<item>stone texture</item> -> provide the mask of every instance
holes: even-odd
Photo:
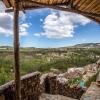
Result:
[[[21,80],[21,100],[39,100],[39,97],[41,93],[40,90],[40,73],[38,72],[33,72],[35,73],[28,74],[22,77]],[[5,100],[15,100],[15,86],[14,81],[12,81],[2,86],[0,86],[0,94],[2,94],[5,98]],[[0,100],[2,100],[1,98]]]
[[[74,99],[67,97],[59,95],[53,95],[47,94],[43,94],[40,96],[40,100],[76,100],[78,99]]]
[[[0,95],[0,100],[5,100],[5,97],[2,95]]]
[[[86,92],[85,95],[84,93],[80,100],[100,100],[100,87],[97,86],[95,82],[93,82]]]
[[[97,77],[97,80],[96,80],[99,86],[100,86],[100,71]]]
[[[44,82],[46,83],[44,83],[45,89],[45,93],[52,94],[56,94],[57,96],[57,94],[69,97],[77,99],[79,99],[84,92],[82,89],[83,88],[78,87],[74,86],[76,87],[70,87],[70,85],[66,82],[64,80],[64,83],[60,82],[57,78],[57,76],[47,76]]]

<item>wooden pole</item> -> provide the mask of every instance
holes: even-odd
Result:
[[[19,7],[18,0],[14,0],[14,54],[15,68],[15,100],[21,100],[21,96],[20,89],[21,91],[20,86],[20,71],[19,58],[19,24],[18,26],[19,22]]]

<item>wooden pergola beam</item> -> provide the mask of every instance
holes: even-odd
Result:
[[[79,10],[74,8],[73,4],[73,0],[68,0],[70,1],[69,4],[70,6],[71,4],[72,8],[67,8],[66,5],[66,3],[62,3],[56,4],[57,3],[53,4],[46,4],[40,3],[32,0],[26,1],[28,0],[20,0],[19,3],[19,5],[23,5],[23,3],[28,3],[26,4],[30,3],[34,5],[35,5],[34,7],[33,5],[33,10],[35,8],[36,9],[39,8],[50,8],[58,10],[66,11],[75,13],[84,14],[90,15],[93,16],[100,17],[100,14],[91,13],[82,11]],[[11,12],[14,10],[12,9],[8,9],[8,10],[5,11],[8,12],[6,11]],[[30,9],[30,7],[26,7],[24,8],[25,10]],[[20,7],[19,10],[22,10]],[[65,7],[61,7],[61,6],[65,6]],[[38,6],[36,8],[35,7],[36,6]],[[32,7],[31,7],[31,8],[32,8]]]
[[[14,0],[14,56],[15,70],[15,100],[21,100],[21,90],[20,83],[21,85],[20,78],[20,70],[19,57],[19,1],[18,0]]]
[[[20,1],[23,2],[23,1],[28,3],[32,3],[36,5],[37,6],[43,7],[50,8],[58,10],[66,11],[80,14],[85,14],[93,16],[100,17],[100,14],[91,13],[85,12],[78,10],[70,8],[66,8],[66,6],[64,7],[60,7],[63,5],[56,6],[58,5],[49,5],[41,3],[36,2],[31,0],[29,1],[24,0]]]
[[[45,8],[43,7],[29,7],[31,8],[27,7],[22,8],[25,10],[34,10],[42,8]],[[8,8],[10,9],[6,9],[5,12],[8,13],[13,12],[15,10],[12,8]],[[20,11],[22,10],[20,9],[19,9]]]
[[[80,14],[96,22],[100,24],[100,21],[99,21],[96,19],[91,16],[93,16],[100,17],[100,14],[97,14],[85,12],[79,10],[67,8],[59,6],[53,5],[49,5],[41,3],[36,2],[31,0],[30,1],[22,0],[19,2],[23,3],[23,1],[29,3],[33,3],[33,5],[40,6],[40,7],[49,8],[57,10],[65,11],[75,13]],[[28,9],[29,9],[29,8],[28,7]]]
[[[27,3],[28,5],[28,3],[33,4],[33,7],[29,7],[25,7],[24,10],[31,10],[33,8],[33,9],[44,8],[49,8],[58,10],[65,11],[69,12],[76,13],[80,14],[90,19],[99,23],[100,25],[100,21],[98,21],[98,20],[94,18],[94,16],[99,17],[100,17],[100,14],[91,13],[87,12],[79,11],[81,10],[74,9],[74,7],[72,8],[67,8],[65,4],[65,7],[60,7],[63,5],[59,5],[59,6],[55,4],[49,5],[51,4],[45,4],[37,2],[32,0],[28,1],[24,0],[20,0],[19,3],[21,5],[23,5],[23,2]],[[6,10],[6,12],[9,11],[7,12],[13,11],[11,9],[9,10],[10,9]],[[22,10],[20,7],[19,10]],[[34,8],[36,6],[38,7]],[[92,16],[93,16],[93,17],[92,18]],[[35,6],[34,6],[34,5],[35,5]]]

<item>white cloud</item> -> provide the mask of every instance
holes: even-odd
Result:
[[[47,37],[48,38],[57,38],[59,39],[69,37],[73,37],[74,31],[75,31],[74,29],[80,25],[85,25],[91,22],[90,21],[90,20],[78,14],[67,12],[63,12],[59,11],[61,12],[54,12],[50,14],[46,17],[44,21],[44,25],[43,27],[44,31],[43,33],[39,33],[39,34]]]
[[[6,8],[2,1],[0,1],[0,12],[3,12],[5,9]]]
[[[39,37],[42,35],[38,33],[35,33],[34,36]]]
[[[43,22],[43,19],[41,17],[40,22]]]
[[[4,11],[6,8],[2,2],[0,0],[0,35],[2,33],[6,35],[7,36],[13,35],[13,20],[14,20],[13,16],[13,12],[11,13],[5,13]],[[31,23],[27,23],[25,22],[26,18],[25,14],[23,12],[19,12],[19,32],[20,36],[26,36],[28,34],[27,30],[31,25]]]
[[[9,14],[5,13],[0,13],[0,33],[5,33],[6,35],[10,34],[8,35],[12,34],[12,32],[13,24],[12,26],[13,20],[13,16]]]
[[[25,22],[26,18],[26,15],[21,11],[20,10],[19,15],[21,23]]]
[[[21,36],[25,36],[28,35],[27,28],[31,27],[30,26],[29,24],[25,23],[24,23],[20,25],[19,28],[19,32]]]
[[[0,33],[2,33],[6,35],[7,36],[9,36],[13,34],[13,18],[14,20],[13,15],[14,14],[10,13],[12,14],[8,13],[1,12],[0,15]],[[20,24],[19,22],[19,32],[20,36],[24,36],[28,35],[27,29],[32,25],[30,23],[26,23],[24,20],[25,20],[25,15],[21,14],[20,13],[20,18],[23,19],[23,21],[22,19]]]

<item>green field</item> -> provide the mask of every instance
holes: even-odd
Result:
[[[68,68],[73,67],[83,67],[87,64],[93,63],[97,61],[100,57],[100,48],[88,48],[90,49],[82,48],[71,48],[55,49],[36,49],[32,48],[24,49],[26,48],[21,48],[20,51],[20,69],[21,75],[22,75],[36,71],[39,71],[43,73],[48,72],[49,72],[51,68],[54,68],[59,69],[63,72],[67,71]],[[1,85],[13,79],[14,79],[14,60],[13,49],[8,49],[8,48],[4,50],[1,49],[0,52],[0,85]]]

